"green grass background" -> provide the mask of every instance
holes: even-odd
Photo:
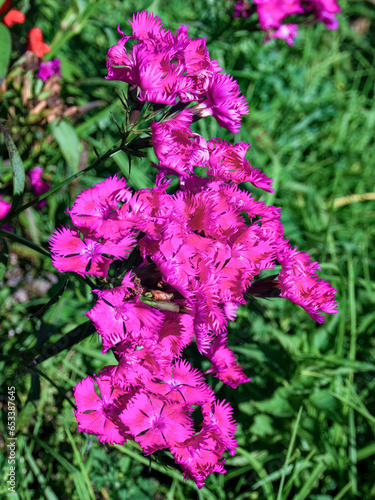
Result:
[[[39,163],[55,185],[79,169],[80,155],[87,155],[87,164],[95,159],[93,147],[103,154],[119,138],[110,111],[120,123],[124,116],[116,95],[124,86],[104,81],[106,50],[117,41],[116,23],[128,31],[127,21],[137,9],[146,8],[162,17],[168,29],[175,30],[181,23],[189,25],[192,37],[207,37],[211,57],[238,81],[250,104],[250,114],[243,119],[241,132],[234,137],[218,126],[213,118],[196,124],[197,130],[207,138],[222,137],[232,142],[242,140],[253,144],[247,158],[274,178],[275,194],[255,193],[268,203],[283,207],[282,218],[287,238],[322,264],[322,273],[338,290],[339,313],[318,326],[300,307],[280,299],[260,300],[241,309],[236,323],[230,325],[230,342],[251,382],[233,390],[211,378],[217,397],[231,402],[238,424],[238,453],[226,460],[227,475],[211,475],[200,492],[191,481],[184,483],[180,471],[164,464],[164,457],[149,461],[134,442],[121,446],[104,446],[89,435],[79,434],[71,405],[72,389],[80,379],[115,361],[111,354],[102,355],[99,338],[94,334],[57,354],[50,343],[62,342],[85,322],[83,315],[94,303],[88,285],[71,275],[60,299],[46,311],[34,316],[65,284],[48,259],[19,243],[8,243],[12,252],[0,292],[2,344],[0,378],[3,391],[1,433],[6,438],[6,386],[15,386],[17,391],[17,498],[26,499],[231,499],[290,499],[335,500],[351,498],[375,499],[375,286],[374,282],[375,150],[374,144],[375,14],[373,1],[341,1],[340,30],[331,33],[322,24],[301,28],[293,48],[280,41],[262,44],[264,34],[254,30],[253,20],[231,20],[230,3],[209,1],[142,2],[111,0],[106,2],[35,0],[25,26],[39,25],[52,48],[50,56],[62,58],[63,80],[62,96],[73,106],[101,99],[102,105],[73,124],[64,121],[40,131],[21,119],[11,127],[27,171]],[[46,248],[48,237],[55,227],[68,221],[65,211],[79,192],[116,171],[128,175],[128,160],[120,153],[107,163],[51,196],[43,212],[32,208],[21,214],[14,225],[16,234]],[[152,185],[154,175],[147,158],[133,163],[129,183],[136,188]],[[3,197],[11,194],[11,171],[2,145],[3,158],[0,167]],[[22,115],[16,91],[0,104],[0,118],[6,118],[12,103]],[[14,28],[14,48],[23,46],[25,32],[22,26]],[[362,18],[370,21],[367,32],[359,35],[352,25]],[[46,280],[53,284],[46,294],[38,290],[34,280]],[[186,354],[197,367],[205,366],[192,347]],[[45,360],[32,369],[25,367],[42,353]],[[6,441],[2,442],[1,463],[6,473]]]

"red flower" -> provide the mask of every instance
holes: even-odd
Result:
[[[11,27],[15,24],[23,24],[25,21],[25,14],[15,9],[11,9],[11,10],[4,16],[3,21],[6,26]]]
[[[41,29],[39,27],[35,27],[30,30],[28,34],[28,42],[27,49],[33,52],[39,57],[43,57],[44,54],[49,53],[51,49],[48,44],[44,43]]]

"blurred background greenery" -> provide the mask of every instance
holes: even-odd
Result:
[[[214,379],[209,380],[219,399],[229,400],[235,411],[239,449],[236,456],[226,458],[227,475],[211,475],[200,492],[191,481],[184,483],[180,472],[158,460],[145,459],[134,442],[121,447],[102,445],[90,435],[79,434],[71,403],[73,386],[82,378],[115,361],[111,353],[102,356],[100,340],[82,317],[94,301],[87,284],[73,275],[66,280],[51,265],[50,258],[19,242],[9,241],[9,254],[3,251],[1,260],[0,319],[2,351],[0,359],[1,388],[17,387],[17,493],[12,497],[24,499],[278,499],[317,499],[375,498],[375,288],[374,277],[375,255],[374,131],[375,123],[375,2],[338,0],[342,9],[339,31],[330,32],[321,24],[300,28],[294,48],[279,39],[263,45],[264,33],[254,31],[253,20],[231,18],[231,2],[182,0],[171,2],[62,0],[23,1],[16,6],[27,10],[26,23],[12,28],[14,64],[22,52],[27,29],[38,25],[52,49],[48,57],[62,59],[62,80],[48,111],[34,112],[44,97],[41,82],[29,78],[25,71],[10,79],[0,95],[0,115],[19,149],[26,171],[40,164],[44,169],[44,178],[54,186],[95,160],[94,147],[102,155],[119,139],[112,113],[121,124],[124,112],[116,94],[126,87],[121,83],[105,81],[107,49],[118,41],[117,24],[129,32],[127,21],[136,10],[147,9],[162,17],[166,27],[173,31],[184,23],[193,37],[207,37],[211,58],[237,79],[250,104],[250,114],[243,118],[241,132],[234,137],[210,119],[195,123],[196,130],[207,138],[222,137],[232,142],[242,140],[253,144],[247,157],[252,164],[274,178],[275,194],[255,193],[271,204],[283,207],[282,218],[287,238],[322,264],[322,273],[338,290],[339,313],[318,326],[302,309],[281,299],[259,300],[241,309],[237,322],[230,325],[230,342],[251,382],[233,390]],[[128,159],[121,152],[99,167],[50,196],[42,211],[31,206],[12,222],[15,234],[47,249],[47,240],[55,227],[67,222],[66,211],[79,192],[117,171],[128,177]],[[135,188],[152,186],[155,175],[147,158],[133,161],[129,183]],[[3,141],[0,145],[1,196],[9,202],[12,194],[12,173]],[[1,464],[6,472],[6,393],[1,400]],[[185,354],[197,367],[206,365],[192,348]],[[71,335],[82,335],[82,342],[70,346]],[[24,202],[34,197],[27,190]],[[67,108],[75,108],[62,118]]]

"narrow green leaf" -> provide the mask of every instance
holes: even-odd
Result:
[[[95,332],[95,328],[90,321],[87,321],[78,326],[60,338],[57,342],[53,343],[43,344],[43,350],[41,354],[39,349],[33,348],[22,353],[22,356],[25,362],[32,362],[32,366],[34,367],[39,364],[67,349],[74,348],[76,344]],[[105,360],[103,354],[102,356],[103,363]],[[101,354],[98,351],[98,356]],[[35,358],[36,354],[39,356]]]
[[[157,301],[149,299],[143,296],[138,297],[142,302],[151,307],[159,310],[163,310],[175,312],[180,312],[180,306],[177,304],[173,302],[167,301]]]
[[[1,237],[0,238],[0,281],[2,280],[6,271],[8,263],[9,255],[9,250],[5,239]]]
[[[75,405],[71,400],[66,394],[61,387],[60,387],[44,373],[41,370],[37,369],[35,366],[30,369],[34,371],[44,378],[59,391],[63,398],[67,400],[68,402],[72,407],[75,411],[77,409]]]
[[[82,500],[92,499],[91,495],[88,496],[87,486],[82,475],[82,473],[67,460],[61,455],[43,441],[38,438],[34,436],[29,435],[29,437],[37,442],[41,446],[54,458],[70,473],[73,479],[79,499]]]
[[[55,122],[51,123],[51,127],[53,135],[59,146],[62,154],[68,166],[69,171],[68,175],[76,174],[78,171],[81,157],[82,145],[78,136],[73,126],[66,121],[62,121],[59,123]]]
[[[325,460],[321,460],[314,469],[311,473],[301,489],[295,497],[294,496],[295,500],[304,500],[307,498],[311,491],[316,485],[315,483],[319,480],[319,476],[327,469],[328,465]]]
[[[4,127],[0,122],[0,130],[4,136],[6,146],[8,151],[11,164],[13,171],[13,198],[10,210],[7,217],[17,209],[21,203],[23,195],[25,182],[25,173],[22,161],[17,149],[8,131]],[[1,40],[0,45],[1,47]]]
[[[83,462],[82,454],[80,453],[70,432],[67,426],[65,430],[71,445],[77,462],[82,475],[82,477],[86,484],[88,494],[91,500],[95,500],[95,494],[87,471],[84,463]]]
[[[290,442],[289,444],[285,461],[283,468],[282,474],[277,497],[277,500],[281,500],[285,481],[286,475],[288,471],[287,469],[288,467],[291,455],[295,442],[300,421],[302,415],[303,407],[301,406],[298,413],[293,429],[293,431]]]
[[[5,77],[7,72],[10,58],[12,42],[11,41],[11,36],[8,28],[4,24],[0,24],[0,48],[1,46],[0,55],[0,84]]]
[[[140,189],[150,187],[153,185],[152,179],[145,173],[143,169],[139,168],[138,169],[132,168],[131,172],[131,176],[129,179],[129,164],[128,159],[124,153],[120,153],[113,157],[113,158],[116,163],[120,169],[123,175],[127,178],[130,185],[135,189]]]
[[[106,352],[108,353],[102,354],[101,350],[91,348],[85,345],[77,344],[72,346],[72,349],[80,353],[90,357],[97,360],[102,361],[103,364],[113,364],[114,360],[114,357],[111,351]],[[93,332],[95,332],[95,328],[93,328]]]
[[[364,362],[356,360],[352,360],[336,356],[323,356],[316,354],[308,354],[296,353],[296,357],[300,359],[313,360],[319,361],[323,363],[337,365],[348,368],[352,369],[353,372],[360,372],[375,371],[375,365],[368,362]]]
[[[289,498],[291,490],[295,485],[296,481],[298,481],[299,474],[304,470],[310,469],[312,467],[313,463],[311,460],[317,451],[313,449],[309,453],[304,459],[300,461],[293,465],[293,471],[288,481],[283,489],[283,498]]]
[[[261,480],[267,477],[267,473],[262,464],[250,453],[243,449],[240,446],[237,450],[237,453],[245,457],[258,475]],[[263,483],[262,488],[267,499],[268,500],[272,500],[275,498],[272,486],[270,483]]]
[[[58,498],[55,494],[51,487],[47,485],[47,482],[45,477],[41,471],[34,458],[29,448],[25,443],[24,449],[25,447],[25,457],[33,473],[40,485],[43,489],[44,494],[47,500],[58,500]]]
[[[340,500],[344,498],[348,498],[346,496],[347,492],[351,489],[351,482],[348,482],[334,498],[333,500]]]
[[[67,359],[63,359],[62,361],[65,367],[69,370],[77,374],[78,376],[82,378],[82,379],[87,377],[90,374],[88,373],[83,371],[73,364],[68,361]]]
[[[8,212],[7,216],[2,219],[1,223],[3,224],[31,206],[35,205],[38,202],[46,198],[58,190],[65,185],[89,171],[98,167],[103,164],[106,160],[122,149],[120,147],[116,147],[111,150],[107,151],[104,155],[99,158],[90,165],[84,169],[72,175],[56,186],[55,186],[45,193],[33,199],[29,202],[25,204],[18,209],[14,213]]]
[[[0,228],[0,235],[8,237],[9,239],[22,244],[32,249],[37,252],[47,256],[50,257],[50,252],[47,250],[22,237],[11,232],[5,230]]]
[[[375,444],[374,442],[357,451],[357,461],[361,461],[366,459],[374,455],[375,455]]]
[[[332,395],[332,396],[336,398],[344,404],[348,406],[353,410],[354,410],[363,416],[368,422],[375,432],[375,417],[368,411],[366,407],[360,405],[351,399],[342,396],[338,394],[331,391],[328,392]]]

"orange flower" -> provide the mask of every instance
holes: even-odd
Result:
[[[35,27],[30,30],[28,34],[28,42],[27,49],[33,52],[39,57],[43,57],[44,54],[49,53],[51,49],[48,44],[44,43],[41,29],[39,27]]]

